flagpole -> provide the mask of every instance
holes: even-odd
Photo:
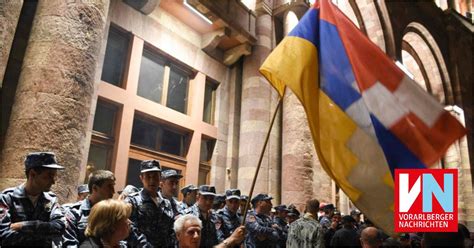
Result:
[[[245,225],[247,213],[248,212],[249,204],[252,198],[253,193],[256,181],[261,165],[266,148],[275,119],[279,109],[283,101],[283,96],[279,96],[279,98],[277,106],[273,114],[273,116],[269,127],[266,136],[265,141],[263,146],[255,173],[251,187],[249,195],[249,198],[245,206],[245,208],[243,216],[242,225]]]

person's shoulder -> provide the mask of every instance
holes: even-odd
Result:
[[[140,192],[136,192],[129,194],[125,199],[125,201],[133,202],[139,200],[141,201],[142,198]]]
[[[80,245],[79,248],[97,248],[102,247],[91,237],[89,237],[83,241]]]
[[[5,194],[5,195],[9,194],[13,194],[14,190],[15,192],[16,187],[9,187],[11,188],[4,189],[1,193],[1,194]]]

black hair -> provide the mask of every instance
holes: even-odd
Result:
[[[100,187],[108,180],[116,181],[114,174],[110,171],[106,170],[96,170],[89,175],[88,184],[89,192],[92,193],[93,191],[93,186],[96,185],[99,187]]]
[[[44,171],[48,170],[50,168],[42,167],[33,167],[35,168],[30,168],[26,170],[25,169],[25,173],[27,180],[29,177],[29,173],[32,169],[33,170],[38,174],[40,174]]]

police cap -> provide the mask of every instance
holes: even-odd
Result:
[[[60,170],[64,169],[64,167],[58,164],[54,153],[50,152],[36,152],[32,153],[28,153],[26,157],[24,162],[26,170],[34,168],[38,168],[40,167]]]
[[[140,173],[143,173],[152,171],[156,171],[160,172],[161,171],[161,167],[159,161],[155,160],[145,160],[140,163]]]
[[[229,189],[227,190],[226,191],[226,200],[235,199],[241,199],[241,193],[239,189]]]

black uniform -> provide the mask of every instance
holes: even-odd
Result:
[[[0,239],[2,247],[13,246],[37,246],[50,247],[54,241],[59,246],[65,230],[65,219],[60,205],[55,194],[51,192],[44,192],[39,195],[35,206],[26,194],[24,184],[14,188],[10,188],[3,191],[0,196]],[[10,225],[17,222],[23,222],[22,228],[19,232],[10,229]]]
[[[278,225],[279,229],[280,230],[277,230],[279,235],[279,239],[278,243],[280,248],[286,247],[286,243],[288,235],[288,223],[283,219],[279,217],[275,217],[274,219],[274,223]]]
[[[66,232],[63,237],[63,246],[72,246],[76,245],[77,246],[81,244],[86,238],[85,234],[85,230],[87,226],[88,218],[92,206],[88,198],[84,199],[84,200],[77,202],[73,204],[67,209],[65,214],[67,223]]]
[[[245,241],[245,247],[278,247],[278,243],[279,237],[278,231],[272,227],[273,222],[269,216],[262,214],[257,214],[254,210],[248,213],[246,220],[246,227],[247,233]]]
[[[233,231],[241,225],[242,219],[241,215],[238,213],[234,213],[230,212],[226,205],[224,208],[217,211],[217,216],[221,219],[223,223],[221,228],[224,238],[228,238],[233,232]]]
[[[160,192],[158,192],[157,203],[153,200],[147,190],[143,189],[140,192],[134,193],[128,196],[125,201],[132,205],[132,212],[130,219],[132,222],[132,231],[137,232],[136,234],[139,243],[141,247],[149,245],[156,247],[172,247],[177,243],[175,234],[173,228],[174,220],[174,216],[171,204],[168,200],[163,198]]]

